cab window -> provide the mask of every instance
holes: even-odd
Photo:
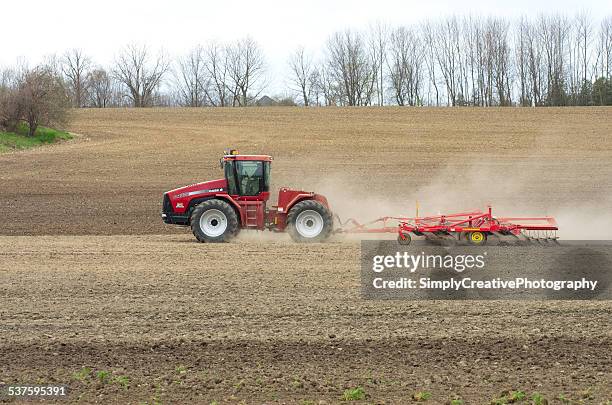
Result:
[[[264,191],[267,191],[266,181],[264,171],[264,162],[260,161],[235,161],[236,167],[237,181],[240,195],[247,196],[255,196]]]
[[[224,172],[228,185],[228,194],[233,195],[238,195],[238,190],[236,182],[236,179],[234,171],[234,161],[225,161],[224,164]]]

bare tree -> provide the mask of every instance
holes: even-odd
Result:
[[[597,70],[600,77],[610,78],[612,75],[612,16],[609,16],[601,21],[597,51]]]
[[[55,75],[48,67],[39,67],[26,73],[19,87],[19,96],[20,112],[22,115],[22,119],[28,123],[29,131],[29,136],[33,136],[39,125],[53,125],[62,124],[65,122],[69,105],[69,100],[62,82],[59,76]]]
[[[590,68],[589,65],[592,39],[591,37],[593,29],[591,17],[588,12],[581,12],[576,15],[576,36],[578,47],[580,51],[580,67],[582,71],[582,81],[585,82],[591,80],[591,76],[589,72]]]
[[[167,72],[169,68],[169,64],[161,52],[156,58],[151,58],[149,49],[145,46],[140,46],[132,44],[127,46],[116,58],[113,74],[116,79],[126,87],[127,91],[127,96],[134,107],[144,107],[153,105],[153,96],[155,91],[161,83],[164,76]]]
[[[323,97],[323,105],[328,106],[336,106],[341,104],[342,94],[339,84],[334,81],[329,67],[327,63],[325,63],[315,70],[313,76],[313,88],[315,88],[317,93],[321,93]]]
[[[0,129],[5,129],[10,132],[14,132],[19,121],[19,117],[21,116],[20,105],[14,89],[0,87]]]
[[[11,132],[15,132],[20,121],[23,121],[23,114],[24,104],[22,100],[23,96],[21,88],[26,76],[32,71],[26,59],[19,57],[14,67],[3,69],[0,73],[0,128],[4,128]]]
[[[421,25],[421,30],[424,42],[425,49],[424,60],[427,68],[429,81],[428,79],[430,90],[432,86],[435,94],[435,106],[440,106],[440,92],[438,86],[436,75],[436,67],[437,69],[435,51],[435,30],[433,24],[429,21],[427,21]]]
[[[15,131],[21,116],[21,110],[22,106],[19,102],[18,92],[20,79],[18,70],[12,69],[3,69],[0,73],[0,128],[4,128],[11,132]]]
[[[321,83],[321,75],[319,70],[317,66],[313,66],[312,71],[309,78],[311,93],[309,106],[310,105],[322,106],[321,100],[322,90]]]
[[[328,41],[327,46],[327,57],[328,77],[336,83],[341,90],[341,103],[351,106],[370,105],[376,80],[376,70],[368,53],[362,36],[358,33],[348,30],[347,31],[335,33]]]
[[[216,43],[211,43],[205,50],[205,61],[204,66],[210,79],[210,83],[211,85],[207,92],[208,99],[211,105],[223,107],[227,105],[229,100],[228,81],[228,55],[227,48]]]
[[[197,46],[191,50],[188,54],[177,60],[177,68],[174,73],[177,91],[178,101],[180,105],[191,107],[200,107],[205,104],[207,96],[208,78],[205,66],[205,52],[203,47]]]
[[[561,15],[539,15],[537,22],[539,39],[543,44],[546,73],[546,101],[547,105],[566,105],[567,56],[568,48],[568,36],[570,28],[567,18]]]
[[[588,12],[578,12],[573,19],[568,21],[568,37],[566,61],[567,81],[567,103],[571,105],[589,105],[592,101],[592,68],[590,65],[592,48],[591,44],[592,40],[591,36],[593,30],[592,21]]]
[[[18,72],[14,69],[7,68],[0,70],[0,89],[6,89],[15,88],[18,81]]]
[[[533,90],[529,79],[528,68],[529,55],[528,50],[528,45],[529,27],[528,22],[524,16],[521,16],[516,28],[515,37],[515,43],[516,73],[519,83],[519,101],[521,106],[531,106],[533,102]]]
[[[480,44],[481,26],[480,18],[469,15],[463,19],[463,46],[462,57],[464,61],[465,67],[463,71],[463,77],[466,96],[466,103],[477,107],[482,101],[479,96],[479,83],[478,79],[480,54],[481,48]]]
[[[474,57],[473,61],[475,74],[475,82],[472,90],[473,98],[473,105],[484,107],[494,105],[494,61],[493,57],[494,53],[494,34],[491,29],[491,25],[483,19],[479,18],[473,20],[468,41],[474,41]]]
[[[423,68],[422,70],[424,52],[421,39],[416,32],[411,29],[403,27],[400,27],[391,32],[390,39],[389,54],[387,60],[390,81],[394,94],[395,100],[399,106],[410,105],[420,105],[422,102],[421,90],[423,75]]]
[[[75,107],[84,107],[87,99],[88,83],[88,75],[92,66],[91,59],[79,49],[73,49],[65,52],[61,60],[61,70],[67,82],[72,101],[72,105]]]
[[[303,47],[299,47],[291,56],[289,60],[289,64],[292,74],[292,83],[295,87],[303,101],[304,106],[309,106],[311,97],[318,73],[315,73],[314,64],[313,66],[312,58],[307,55]]]
[[[502,106],[507,106],[511,105],[511,99],[510,62],[510,47],[508,41],[508,34],[509,24],[502,19],[496,18],[488,18],[485,31],[488,42],[487,46],[488,58],[491,62],[491,73],[496,95],[495,103]]]
[[[113,90],[110,76],[108,74],[103,68],[96,68],[90,72],[88,77],[89,99],[89,103],[92,107],[101,108],[105,108],[111,105],[112,95]]]
[[[460,48],[460,30],[458,18],[454,16],[445,19],[435,26],[434,31],[434,45],[436,59],[445,83],[448,102],[449,105],[454,106],[461,103],[463,96],[460,89],[461,81],[461,75],[460,66],[461,60],[459,52]]]
[[[385,99],[384,93],[385,83],[385,65],[387,50],[387,44],[389,36],[389,28],[384,24],[378,21],[376,24],[370,27],[369,38],[370,49],[372,61],[372,67],[375,74],[375,86],[377,97],[377,105],[381,106],[384,105]]]
[[[520,24],[522,42],[520,44],[524,59],[523,61],[526,78],[525,88],[527,92],[525,97],[529,104],[533,106],[540,106],[544,105],[546,96],[546,88],[547,76],[545,64],[545,55],[544,46],[538,31],[538,27],[536,23],[525,19]]]
[[[229,47],[228,62],[229,85],[226,85],[233,98],[232,105],[237,106],[246,106],[252,98],[256,98],[262,88],[261,80],[265,71],[265,59],[263,53],[256,42],[252,38],[248,37],[236,42],[233,46]],[[251,94],[254,90],[256,92]]]
[[[63,80],[62,73],[62,62],[61,58],[55,53],[51,53],[43,56],[42,61],[37,68],[39,69],[43,68],[55,77]],[[31,70],[26,68],[25,71],[28,72]]]

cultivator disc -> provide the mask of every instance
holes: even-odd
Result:
[[[528,243],[534,243],[543,245],[552,244],[559,244],[557,234],[557,230],[522,230],[520,235],[522,239]]]

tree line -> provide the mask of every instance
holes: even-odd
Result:
[[[364,30],[347,30],[333,33],[317,53],[298,46],[287,60],[289,76],[282,79],[283,96],[303,106],[358,106],[381,105],[417,106],[531,106],[612,105],[612,15],[597,21],[586,11],[573,16],[546,14],[512,20],[499,17],[451,16],[407,26],[373,25]],[[172,59],[166,54],[144,45],[129,45],[120,50],[109,66],[99,66],[84,50],[72,49],[59,55],[51,56],[38,66],[30,69],[25,62],[0,71],[0,125],[8,127],[21,120],[36,126],[35,115],[46,116],[45,120],[61,119],[61,106],[84,107],[213,106],[224,107],[253,105],[269,86],[265,53],[254,39],[248,37],[231,43],[212,42],[194,47],[185,55]],[[37,106],[37,100],[48,100],[43,107]]]
[[[333,34],[326,43],[322,58],[316,60],[302,48],[298,48],[290,58],[293,87],[303,105],[383,105],[388,104],[404,106],[512,106],[612,105],[612,17],[603,18],[597,25],[586,11],[571,17],[555,14],[512,20],[496,17],[452,16],[409,26],[390,27],[379,23],[364,31],[349,30]]]

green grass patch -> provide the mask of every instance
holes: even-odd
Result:
[[[73,380],[84,381],[90,377],[92,372],[91,368],[85,367],[80,370],[80,371],[73,373],[72,378],[73,376]]]
[[[500,405],[511,404],[521,402],[527,398],[527,394],[523,391],[513,391],[509,392],[507,391],[502,393],[502,395],[498,398],[493,399],[490,403],[492,405]]]
[[[432,395],[430,392],[426,391],[419,391],[413,395],[413,400],[421,402],[422,401],[426,401],[430,399],[431,399]]]
[[[97,371],[96,376],[96,377],[100,383],[105,384],[110,381],[111,373],[111,372],[104,370]]]
[[[112,381],[113,383],[117,383],[119,385],[124,389],[128,389],[130,384],[130,378],[127,376],[116,376],[118,377],[114,377]]]
[[[26,124],[20,124],[15,132],[4,132],[0,131],[0,153],[15,150],[23,150],[47,144],[51,144],[63,140],[67,140],[74,139],[72,135],[66,132],[44,127],[38,127],[33,137],[28,136],[28,128]]]
[[[354,388],[348,389],[344,391],[342,399],[345,401],[357,401],[366,399],[366,394],[365,390],[361,387],[358,387]]]
[[[548,404],[548,402],[541,393],[533,393],[532,398],[531,396],[531,401],[533,405],[544,405]]]

